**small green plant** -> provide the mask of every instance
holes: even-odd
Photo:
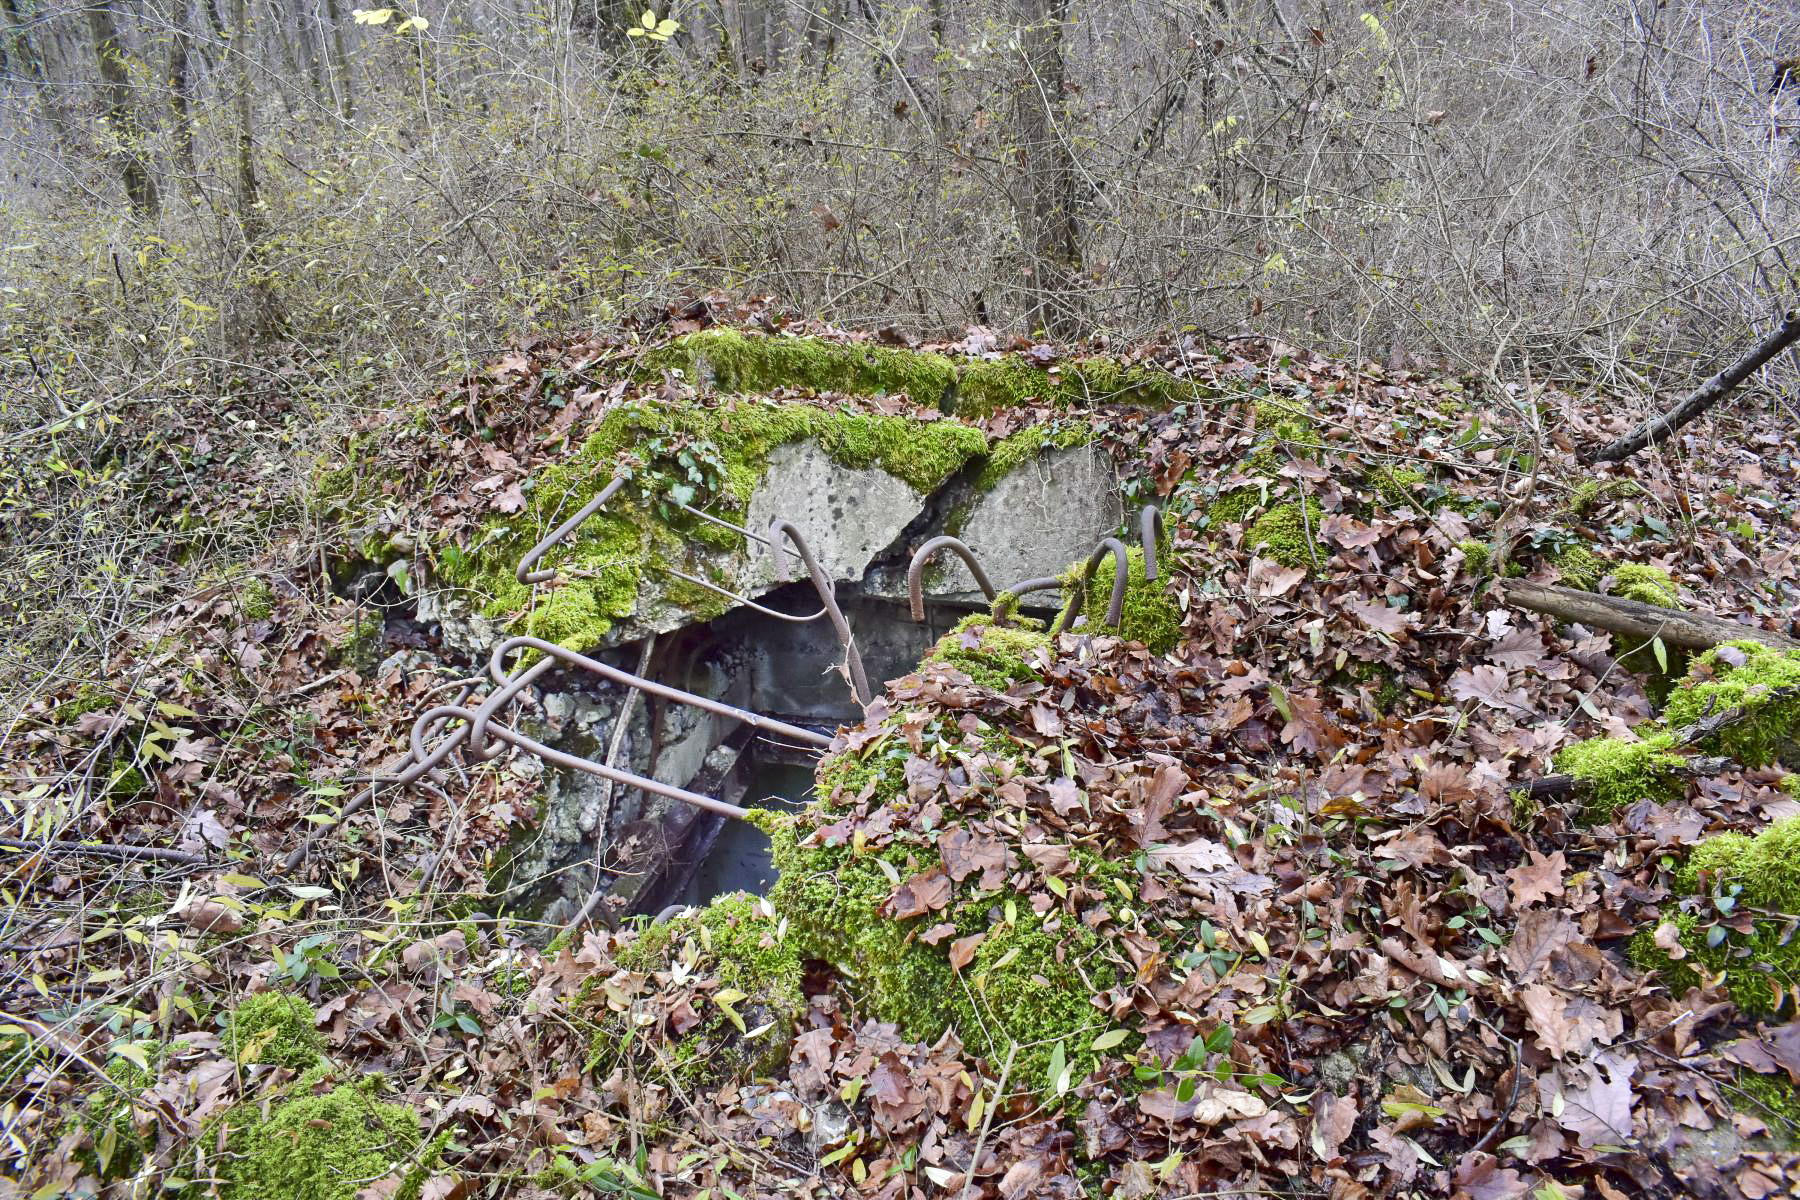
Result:
[[[627,37],[644,39],[651,42],[662,43],[667,42],[681,27],[679,22],[671,18],[664,17],[659,20],[654,10],[646,9],[641,16],[638,24],[626,29]]]
[[[327,979],[337,979],[341,972],[331,957],[335,947],[330,934],[320,933],[303,938],[285,955],[277,946],[274,951],[277,967],[295,983],[303,982],[310,974]]]

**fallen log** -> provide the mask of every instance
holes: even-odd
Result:
[[[1729,394],[1765,363],[1787,347],[1800,341],[1800,309],[1786,312],[1781,323],[1743,357],[1708,379],[1671,409],[1643,423],[1630,433],[1580,457],[1589,462],[1618,462],[1650,446],[1665,441],[1682,427],[1699,417]]]
[[[1749,640],[1783,651],[1800,651],[1800,642],[1781,634],[1746,625],[1709,613],[1668,609],[1636,601],[1582,590],[1515,579],[1496,580],[1495,590],[1502,602],[1510,607],[1531,611],[1646,640],[1660,637],[1666,645],[1701,651],[1732,640]]]

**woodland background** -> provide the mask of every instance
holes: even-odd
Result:
[[[1547,379],[1648,412],[1653,388],[1690,382],[1794,300],[1799,243],[1794,11],[1780,0],[1513,0],[1506,2],[1079,4],[1064,0],[679,4],[655,13],[597,0],[432,3],[420,8],[353,10],[342,0],[0,0],[0,518],[0,642],[9,711],[84,666],[113,630],[155,612],[171,576],[225,567],[286,536],[303,542],[312,457],[368,409],[425,392],[529,332],[590,326],[705,290],[764,295],[843,325],[931,335],[968,326],[1121,342],[1160,329],[1263,333],[1356,361],[1422,362],[1485,378]],[[1797,378],[1792,356],[1764,377],[1779,394]]]

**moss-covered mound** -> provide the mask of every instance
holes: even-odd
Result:
[[[323,1039],[316,1027],[312,1007],[300,996],[272,990],[253,994],[227,1015],[224,1043],[227,1054],[241,1066],[261,1063],[283,1066],[302,1071],[315,1066],[323,1052]]]
[[[1041,653],[1047,650],[1050,639],[1036,621],[1009,626],[997,624],[989,615],[977,613],[963,619],[932,648],[925,660],[947,663],[962,671],[978,684],[1003,691],[1011,684],[1035,678]]]
[[[1800,987],[1800,942],[1793,937],[1794,924],[1800,920],[1800,816],[1773,824],[1754,836],[1727,832],[1704,841],[1693,850],[1675,878],[1683,898],[1669,908],[1659,926],[1642,931],[1630,944],[1633,960],[1660,972],[1671,987],[1684,991],[1708,978],[1721,978],[1735,1003],[1748,1014],[1793,1012]]]
[[[268,1107],[246,1103],[223,1116],[226,1152],[219,1160],[220,1194],[228,1200],[351,1200],[360,1190],[409,1164],[421,1140],[419,1115],[403,1105],[376,1100],[377,1077],[329,1086],[325,1067],[307,1072],[293,1084],[289,1097]]]
[[[586,1016],[593,1024],[589,1066],[602,1076],[621,1064],[669,1080],[689,1098],[731,1082],[769,1075],[784,1063],[803,1006],[799,942],[767,902],[735,893],[630,934],[613,955],[617,970],[588,989]],[[641,1021],[653,998],[657,1019]]]
[[[1761,766],[1791,757],[1800,737],[1800,652],[1781,652],[1755,642],[1741,641],[1717,647],[1693,662],[1687,677],[1671,692],[1663,718],[1672,727],[1688,726],[1708,716],[1742,708],[1745,716],[1727,725],[1704,744],[1751,766]]]
[[[1127,549],[1127,584],[1118,627],[1107,624],[1116,571],[1111,558],[1103,560],[1086,586],[1083,611],[1089,632],[1114,632],[1129,641],[1141,642],[1154,653],[1166,653],[1181,636],[1182,612],[1167,590],[1168,576],[1160,573],[1157,580],[1147,580],[1144,549],[1134,544]],[[1072,589],[1079,580],[1085,564],[1073,564],[1064,578],[1065,587]]]
[[[1554,769],[1574,777],[1582,791],[1587,815],[1595,819],[1606,819],[1621,807],[1643,800],[1666,802],[1680,798],[1685,786],[1676,772],[1686,762],[1683,756],[1670,750],[1674,737],[1665,733],[1634,741],[1615,738],[1590,739],[1564,748],[1553,758]]]

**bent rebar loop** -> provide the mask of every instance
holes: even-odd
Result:
[[[521,584],[545,583],[555,579],[558,572],[554,569],[532,570],[533,565],[608,502],[629,479],[629,475],[623,472],[614,476],[608,484],[585,505],[525,553],[516,567],[516,577]]]
[[[519,635],[498,644],[491,653],[488,671],[499,687],[476,711],[476,718],[470,722],[470,754],[483,758],[493,757],[485,742],[485,731],[495,713],[534,680],[554,660],[657,697],[733,719],[760,732],[775,733],[819,748],[827,747],[832,739],[820,733],[643,677],[559,645],[528,635]],[[518,676],[506,676],[504,658],[521,649],[534,650],[546,656]]]
[[[930,539],[915,552],[909,564],[907,578],[911,617],[914,622],[924,622],[925,612],[922,582],[922,572],[927,561],[940,549],[947,549],[958,555],[969,569],[977,585],[991,604],[998,593],[972,550],[955,536],[940,535]]]
[[[597,776],[683,802],[704,810],[739,819],[747,818],[749,810],[718,799],[570,754],[539,742],[520,732],[490,719],[484,726],[484,731],[503,743],[522,749],[551,764]],[[467,723],[446,739],[446,745],[456,740],[484,713],[455,705],[436,706],[419,716],[414,727],[414,754],[424,751],[421,734],[424,725],[433,721],[460,720]],[[441,744],[430,753],[435,754],[444,749]]]
[[[1146,581],[1154,582],[1158,577],[1158,541],[1166,534],[1160,509],[1154,504],[1147,504],[1141,512],[1139,520],[1140,540],[1144,556]]]
[[[797,624],[807,623],[829,615],[829,608],[824,605],[817,611],[809,614],[793,614],[781,612],[705,579],[688,574],[663,564],[650,563],[651,568],[712,592],[767,616]],[[665,496],[668,501],[687,513],[740,534],[750,541],[794,557],[802,557],[795,550],[777,543],[740,525],[677,500],[670,496]],[[782,581],[786,581],[781,559],[777,557],[777,572]]]
[[[1116,627],[1121,619],[1125,595],[1129,582],[1127,550],[1117,538],[1105,537],[1098,545],[1087,561],[1071,592],[1070,603],[1062,610],[1050,631],[1052,636],[1065,632],[1076,616],[1085,606],[1087,593],[1092,577],[1102,559],[1110,553],[1114,562],[1114,580],[1105,624]]]
[[[498,687],[474,709],[467,706],[466,695],[453,704],[435,706],[416,718],[408,739],[415,764],[402,773],[401,782],[410,782],[441,762],[461,743],[466,757],[478,760],[492,759],[509,747],[520,749],[554,765],[590,774],[740,820],[749,811],[709,796],[555,749],[495,719],[497,714],[549,669],[562,663],[643,692],[737,720],[763,733],[780,735],[817,748],[827,747],[832,739],[813,731],[648,679],[539,638],[519,635],[497,645],[491,653],[488,670]],[[542,655],[537,662],[509,676],[503,661],[517,650],[534,650]],[[426,736],[451,721],[462,722],[436,745],[427,749]]]
[[[770,523],[767,543],[774,549],[783,549],[780,544],[784,539],[799,556],[824,607],[844,651],[853,697],[858,705],[865,709],[874,701],[854,635],[835,597],[835,589],[831,578],[821,567],[798,528],[785,519],[778,518]],[[785,560],[776,554],[775,563],[777,578],[784,582],[788,579]]]

